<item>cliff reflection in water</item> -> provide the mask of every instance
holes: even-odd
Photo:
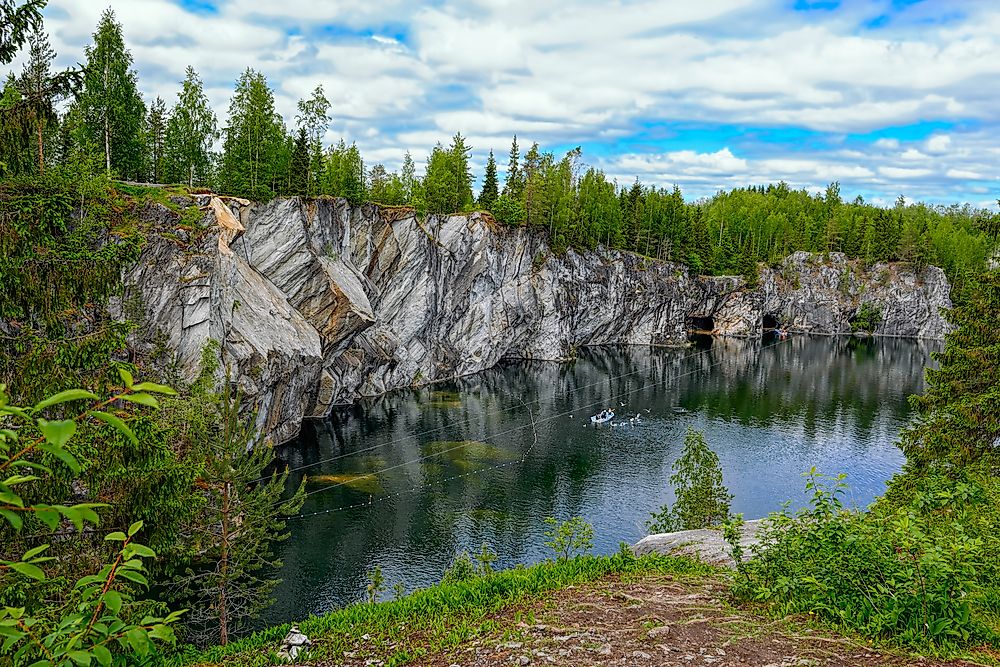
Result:
[[[910,415],[906,396],[921,391],[923,368],[937,344],[922,341],[794,337],[786,341],[760,342],[720,339],[705,347],[682,350],[639,348],[583,349],[577,361],[566,364],[512,361],[476,376],[417,390],[402,390],[335,412],[328,420],[307,425],[299,441],[281,449],[281,456],[292,468],[327,461],[307,468],[309,497],[302,513],[335,511],[291,522],[293,537],[278,547],[285,564],[277,602],[266,619],[274,623],[325,611],[362,598],[367,570],[380,563],[389,586],[401,581],[408,590],[436,582],[456,552],[488,542],[500,554],[500,567],[546,558],[544,517],[581,515],[596,527],[595,550],[606,553],[641,537],[649,511],[672,499],[665,483],[688,426],[700,428],[721,459],[726,483],[735,496],[732,508],[750,518],[764,516],[786,500],[802,504],[802,472],[813,466],[830,473],[845,472],[853,489],[847,501],[866,506],[903,462],[892,442]],[[606,407],[643,418],[638,425],[595,429],[587,417]],[[533,439],[524,401],[534,411],[538,443],[528,451]],[[370,506],[336,512],[343,506],[371,502]]]

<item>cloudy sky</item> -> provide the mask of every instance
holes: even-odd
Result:
[[[724,188],[782,180],[815,190],[840,180],[844,196],[892,201],[901,193],[911,200],[996,205],[1000,171],[1000,1],[991,0],[435,0],[425,3],[399,0],[112,0],[50,0],[45,20],[62,65],[80,60],[102,9],[110,4],[123,26],[147,100],[159,94],[172,105],[186,65],[196,67],[223,123],[234,80],[248,66],[266,73],[287,122],[294,122],[295,102],[321,83],[333,105],[334,122],[326,139],[356,141],[368,160],[395,168],[408,148],[420,162],[433,144],[461,131],[474,147],[477,167],[492,147],[503,169],[513,132],[524,148],[533,141],[559,154],[580,144],[586,160],[622,181],[680,185],[689,199]]]

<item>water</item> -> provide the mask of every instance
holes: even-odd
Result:
[[[642,347],[585,349],[575,363],[511,362],[473,377],[418,390],[403,390],[335,412],[329,420],[307,425],[300,441],[282,449],[280,455],[293,468],[321,462],[296,473],[309,475],[304,513],[327,512],[290,522],[293,537],[276,548],[284,561],[276,602],[264,620],[273,623],[328,611],[363,598],[369,569],[380,564],[389,587],[400,582],[407,591],[435,583],[458,551],[489,543],[498,553],[501,568],[538,561],[550,555],[543,544],[544,518],[581,515],[595,527],[595,552],[608,553],[643,536],[648,512],[673,499],[666,482],[688,426],[701,429],[721,460],[726,484],[734,495],[733,510],[753,519],[765,516],[787,500],[800,507],[804,501],[802,472],[814,466],[827,473],[848,473],[850,503],[865,506],[884,489],[884,482],[902,467],[903,457],[892,443],[910,415],[906,397],[921,390],[923,370],[935,345],[916,341],[794,337],[786,341],[752,342],[719,339],[685,351]],[[642,415],[640,424],[594,428],[587,417],[610,405],[621,414]]]

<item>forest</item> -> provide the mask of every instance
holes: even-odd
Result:
[[[158,97],[147,104],[139,90],[138,77],[120,25],[110,9],[104,13],[85,52],[84,69],[55,73],[51,67],[55,56],[43,31],[28,35],[24,71],[8,74],[3,91],[4,116],[0,132],[0,176],[7,180],[30,179],[56,167],[77,174],[100,174],[127,181],[182,184],[261,201],[278,196],[341,196],[356,204],[366,201],[441,214],[486,210],[503,224],[529,227],[548,234],[553,250],[615,248],[689,265],[693,270],[709,275],[742,274],[753,280],[758,262],[776,263],[793,251],[841,252],[869,263],[894,260],[942,266],[953,279],[982,266],[1000,226],[996,214],[964,205],[946,207],[907,202],[902,196],[889,208],[841,198],[839,182],[813,193],[781,183],[737,188],[695,201],[685,200],[680,188],[617,182],[585,162],[579,146],[560,157],[534,143],[523,152],[514,135],[501,181],[492,149],[476,195],[470,163],[472,148],[460,132],[447,145],[434,145],[421,168],[407,151],[398,172],[365,161],[357,145],[343,139],[327,147],[322,143],[333,122],[333,111],[321,85],[298,103],[296,116],[287,122],[276,112],[274,93],[263,73],[247,68],[236,81],[225,122],[215,117],[198,73],[189,66],[172,105]]]
[[[163,348],[139,353],[128,346],[139,319],[121,289],[122,268],[137,260],[144,241],[143,207],[151,200],[172,204],[138,183],[169,183],[263,201],[278,196],[329,197],[412,208],[421,215],[487,211],[500,225],[527,227],[547,236],[555,253],[611,248],[682,263],[703,274],[739,274],[754,282],[760,263],[777,263],[793,251],[840,252],[868,263],[895,261],[941,266],[962,290],[954,320],[964,332],[954,336],[920,408],[924,421],[903,435],[911,476],[895,483],[890,501],[904,510],[911,486],[945,486],[951,474],[993,498],[986,435],[997,436],[996,278],[982,278],[1000,232],[998,215],[968,206],[945,207],[897,200],[890,208],[842,198],[837,182],[816,193],[779,183],[738,188],[692,202],[677,188],[618,182],[584,162],[580,147],[560,156],[512,138],[502,179],[492,150],[479,180],[471,171],[472,148],[461,134],[432,148],[421,166],[406,152],[399,172],[366,162],[356,144],[345,139],[324,146],[335,113],[321,85],[298,103],[294,119],[276,113],[274,93],[264,74],[247,68],[236,80],[226,119],[215,117],[198,73],[189,66],[174,100],[144,99],[122,27],[111,10],[105,11],[80,59],[82,67],[59,71],[41,18],[44,0],[0,0],[0,65],[23,55],[24,67],[7,75],[0,101],[0,659],[26,665],[128,664],[172,644],[220,645],[254,627],[256,614],[268,605],[280,565],[272,545],[289,536],[283,518],[299,510],[302,489],[286,489],[286,474],[275,468],[273,450],[244,421],[233,382],[213,383],[222,370],[206,348],[200,377],[186,384],[164,360]],[[997,520],[988,510],[969,522],[969,532],[991,546]],[[935,553],[945,553],[953,524],[933,523]],[[963,569],[961,585],[985,584]],[[984,640],[989,634],[979,626],[964,639]]]

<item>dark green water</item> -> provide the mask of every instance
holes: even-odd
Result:
[[[804,501],[802,473],[813,465],[828,473],[847,472],[851,503],[868,505],[903,462],[893,440],[910,415],[906,397],[921,390],[923,370],[935,345],[917,341],[795,337],[787,341],[751,342],[716,339],[709,349],[668,350],[639,347],[586,349],[574,363],[511,362],[476,376],[422,390],[401,390],[334,413],[329,420],[307,426],[300,441],[281,450],[283,460],[310,477],[304,514],[326,513],[291,521],[292,537],[277,548],[285,563],[276,603],[265,620],[271,622],[299,619],[359,600],[364,594],[367,570],[379,563],[390,587],[400,581],[408,590],[437,582],[457,551],[489,543],[499,554],[501,568],[546,558],[544,517],[582,516],[595,527],[595,550],[605,554],[642,537],[649,511],[672,499],[666,481],[688,425],[703,430],[709,443],[719,454],[735,510],[750,518],[763,517],[789,499],[795,507]],[[608,406],[643,418],[638,425],[593,428],[587,417]],[[527,411],[521,401],[532,408],[536,424],[536,445]]]

